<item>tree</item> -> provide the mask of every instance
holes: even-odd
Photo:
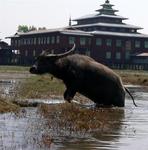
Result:
[[[21,25],[19,25],[18,28],[17,32],[25,32],[23,33],[27,32],[37,30],[37,28],[33,26]]]
[[[31,31],[41,30],[45,30],[47,28],[45,27],[39,27],[38,29],[34,26],[20,25],[19,24],[17,32],[21,32],[25,33]]]
[[[19,25],[18,28],[17,32],[24,32],[24,33],[29,31],[29,30],[27,25]]]

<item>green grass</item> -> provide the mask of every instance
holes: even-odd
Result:
[[[63,83],[62,81],[55,78],[52,79],[50,75],[44,75],[40,76],[35,75],[31,77],[26,79],[20,86],[18,90],[19,91],[18,94],[19,97],[28,98],[50,98],[52,94],[53,95],[62,95],[64,91],[65,88]]]
[[[9,72],[7,73],[12,72],[25,72],[29,70],[29,67],[19,66],[1,66],[0,64],[0,73],[2,73],[5,72],[3,73]]]
[[[132,84],[148,86],[148,71],[142,71],[128,70],[115,70],[116,73],[120,75],[122,79],[124,84]]]

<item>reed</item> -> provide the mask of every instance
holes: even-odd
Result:
[[[95,109],[82,108],[79,106],[75,104],[63,103],[65,104],[51,105],[41,105],[39,109],[43,117],[47,120],[47,124],[49,127],[50,133],[52,134],[51,137],[58,136],[78,136],[82,137],[93,132],[96,131],[106,132],[111,131],[115,126],[120,124],[120,120],[124,115],[124,111],[123,109],[113,108],[93,108]]]
[[[19,106],[15,104],[14,104],[6,99],[1,97],[0,98],[0,113],[13,112],[15,112],[19,110]]]

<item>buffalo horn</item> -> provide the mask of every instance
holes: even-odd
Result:
[[[74,52],[76,45],[75,47],[75,43],[72,48],[68,51],[64,53],[60,54],[50,54],[46,56],[49,57],[54,57],[61,58],[67,56],[72,53],[73,53],[73,50]]]

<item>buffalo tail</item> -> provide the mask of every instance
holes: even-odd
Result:
[[[129,94],[133,101],[133,104],[137,107],[136,103],[135,102],[134,98],[128,89],[129,88],[124,87],[127,93]]]

